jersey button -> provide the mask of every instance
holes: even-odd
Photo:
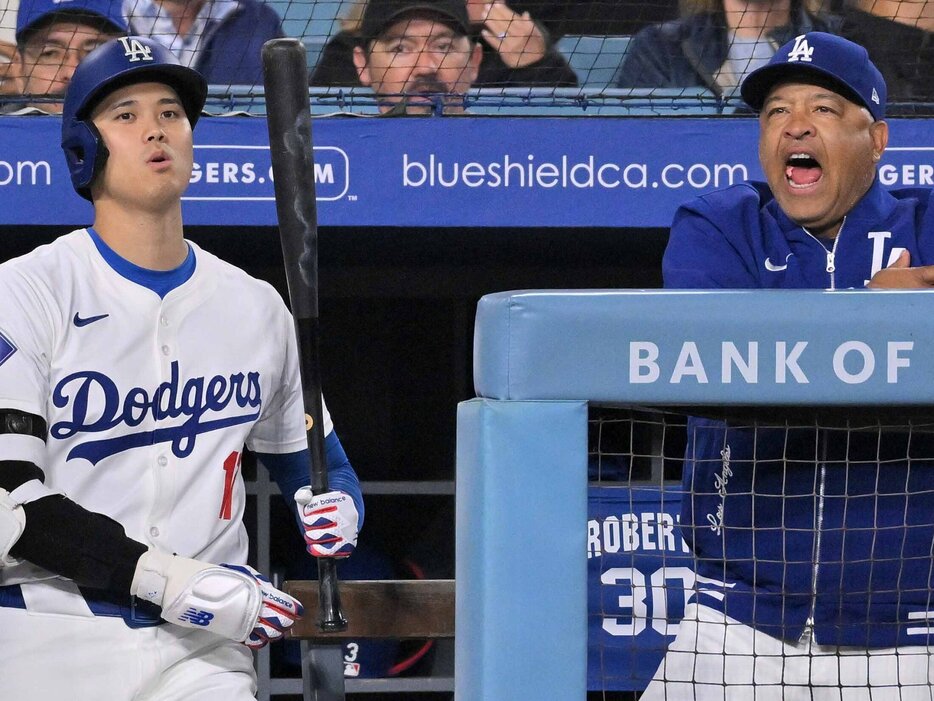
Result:
[[[160,530],[156,527],[154,526],[150,528],[149,533],[152,538],[158,538],[160,534]]]
[[[160,322],[163,327],[167,327],[169,324],[167,317],[163,315],[160,319]]]
[[[167,345],[163,345],[161,348],[162,354],[168,356],[170,353],[171,348]]]
[[[164,467],[168,464],[168,460],[166,456],[163,455],[158,457],[157,462],[159,466]]]

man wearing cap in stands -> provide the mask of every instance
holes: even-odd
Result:
[[[14,59],[14,71],[20,87],[19,93],[25,97],[13,101],[4,108],[7,112],[30,107],[53,113],[61,113],[63,95],[77,66],[89,52],[111,39],[127,33],[127,24],[122,14],[120,0],[21,0],[18,10],[16,31],[17,55]]]
[[[934,442],[929,437],[881,430],[864,434],[808,428],[757,428],[690,416],[683,479],[681,529],[696,558],[697,582],[678,633],[641,701],[687,698],[714,701],[730,699],[833,701],[930,699],[934,686],[932,556],[934,537]],[[837,289],[934,286],[934,190],[927,188],[884,189],[875,173],[888,141],[885,82],[863,47],[831,34],[813,32],[796,36],[741,84],[742,98],[759,113],[759,158],[768,183],[748,182],[695,198],[676,212],[663,262],[665,287],[680,289]]]
[[[482,48],[470,38],[470,21],[464,0],[369,0],[361,25],[362,45],[354,50],[354,61],[361,83],[372,88],[379,98],[381,113],[393,115],[430,114],[434,111],[446,114],[462,113],[464,109],[462,97],[476,79],[482,56]]]

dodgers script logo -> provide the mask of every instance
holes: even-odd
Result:
[[[259,417],[262,400],[259,372],[237,373],[227,376],[217,375],[211,378],[193,377],[180,384],[178,360],[171,363],[171,378],[151,391],[135,386],[122,395],[113,380],[100,372],[84,371],[71,374],[61,380],[54,389],[52,398],[55,408],[70,409],[71,418],[51,425],[50,434],[55,439],[66,439],[81,433],[92,434],[107,431],[121,425],[131,428],[138,426],[148,418],[160,424],[181,417],[189,417],[183,423],[97,440],[89,440],[79,443],[69,453],[66,459],[83,458],[95,465],[104,458],[138,447],[170,442],[173,455],[183,459],[194,451],[197,435],[254,421]],[[232,404],[246,411],[238,415],[205,420],[206,415],[223,413]]]

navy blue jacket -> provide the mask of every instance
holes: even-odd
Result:
[[[775,637],[798,641],[810,622],[819,644],[879,647],[934,644],[925,619],[934,616],[934,459],[934,436],[894,431],[849,431],[805,427],[753,429],[710,419],[689,418],[681,523],[684,535],[697,557],[698,600]],[[666,288],[686,288],[860,288],[903,249],[910,251],[912,265],[934,265],[934,189],[885,190],[877,181],[848,215],[835,241],[820,241],[787,218],[764,183],[741,184],[697,198],[677,211],[663,263]]]
[[[700,14],[644,28],[635,35],[629,45],[620,72],[618,88],[650,88],[707,87],[719,96],[722,92],[714,77],[727,57],[729,48],[726,18],[722,12]],[[799,34],[814,30],[836,33],[841,21],[836,16],[815,17],[799,9],[794,22],[771,33],[770,37],[779,47]]]
[[[261,54],[262,46],[267,40],[284,36],[280,17],[271,7],[258,0],[239,0],[239,8],[219,22],[209,22],[204,32],[210,35],[202,56],[194,68],[201,72],[209,84],[263,85]]]

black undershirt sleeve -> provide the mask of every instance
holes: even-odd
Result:
[[[129,596],[130,587],[139,557],[147,551],[147,547],[127,536],[122,525],[107,516],[89,511],[61,495],[53,495],[25,504],[26,526],[22,535],[10,552],[11,556],[25,560],[74,581],[77,585],[105,590],[119,596]]]
[[[4,460],[0,462],[0,488],[5,490],[11,492],[23,484],[32,480],[37,480],[44,483],[45,476],[43,470],[33,463],[25,461],[9,460]]]
[[[119,597],[128,597],[138,559],[148,547],[128,537],[122,525],[105,515],[89,511],[63,495],[55,494],[23,504],[27,524],[22,535],[9,552],[12,557],[24,560],[72,580],[78,585],[107,591]],[[43,482],[44,474],[38,466],[24,461],[0,461],[0,487],[10,492],[29,481],[37,479]]]

